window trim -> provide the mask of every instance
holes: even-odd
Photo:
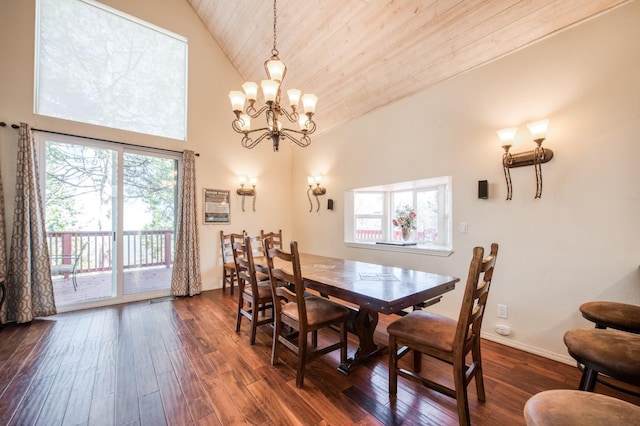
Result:
[[[452,179],[450,175],[441,177],[430,178],[369,187],[346,190],[344,194],[345,198],[344,244],[348,247],[397,252],[401,252],[437,256],[450,256],[453,252],[453,244],[452,193]],[[357,217],[371,216],[364,214],[355,215],[354,197],[356,192],[384,192],[384,212],[382,216],[383,223],[387,222],[383,227],[383,238],[387,239],[392,228],[390,222],[392,213],[390,209],[392,192],[401,191],[416,191],[440,186],[444,188],[438,190],[439,196],[444,197],[443,204],[444,208],[439,213],[440,232],[445,231],[448,239],[442,244],[424,243],[408,246],[385,245],[367,241],[359,241],[355,239],[355,223]]]

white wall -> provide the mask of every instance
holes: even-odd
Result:
[[[304,251],[445,273],[461,277],[464,284],[473,247],[498,242],[501,247],[483,330],[488,338],[570,363],[562,338],[568,328],[593,326],[580,317],[577,306],[588,300],[614,300],[640,304],[640,78],[640,2],[632,2],[609,13],[572,28],[504,58],[381,109],[315,139],[312,147],[294,152],[293,197],[296,208],[294,233]],[[454,254],[447,258],[349,248],[343,245],[343,192],[348,189],[443,175],[453,175]],[[513,152],[527,151],[535,147],[524,124],[542,118],[551,118],[546,146],[554,150],[555,158],[543,166],[543,198],[534,201],[535,187],[534,171],[531,167],[512,169],[513,201],[505,201],[506,190],[501,163],[502,150],[495,131],[504,127],[521,126]],[[321,212],[308,213],[305,178],[310,173],[324,173],[327,192]],[[432,309],[457,318],[463,284]],[[477,199],[477,180],[488,179],[491,197],[487,200]],[[511,326],[512,335],[504,339],[493,332],[497,322]],[[509,318],[503,321],[496,317],[496,304],[508,304]],[[469,234],[457,233],[459,222],[468,222]],[[326,211],[326,198],[335,199],[335,211]]]
[[[172,150],[190,149],[200,153],[197,163],[197,176],[199,211],[202,212],[202,188],[229,189],[233,192],[231,209],[232,221],[230,225],[199,225],[203,287],[207,289],[220,287],[222,272],[220,258],[219,230],[240,231],[244,229],[255,236],[262,228],[268,230],[282,228],[286,238],[291,236],[291,212],[281,207],[291,204],[290,176],[291,148],[284,143],[279,154],[274,154],[268,142],[250,151],[240,146],[240,138],[231,128],[232,114],[227,95],[230,90],[238,90],[243,81],[186,0],[103,0],[102,3],[184,36],[189,39],[188,141],[179,141],[66,121],[33,114],[33,94],[35,18],[35,0],[0,0],[0,116],[0,120],[9,123],[27,122],[34,128],[68,133]],[[9,233],[12,228],[17,138],[17,131],[8,128],[0,128],[0,161]],[[258,176],[256,211],[241,212],[240,199],[234,192],[238,186],[237,175]]]

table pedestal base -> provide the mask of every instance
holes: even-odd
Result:
[[[366,309],[361,307],[359,310],[352,310],[348,320],[348,331],[358,336],[359,342],[359,346],[353,357],[349,358],[337,368],[339,372],[346,375],[357,366],[356,365],[374,357],[384,354],[388,349],[386,345],[379,345],[374,342],[374,334],[378,321],[378,312]]]

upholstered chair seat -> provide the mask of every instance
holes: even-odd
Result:
[[[577,425],[583,426],[602,425],[637,425],[640,421],[640,407],[622,400],[599,394],[574,390],[551,390],[538,393],[529,399],[525,405],[524,410],[525,421],[528,426]]]
[[[584,318],[595,323],[597,328],[610,328],[633,333],[640,333],[640,306],[617,302],[603,301],[594,301],[582,304],[579,308]]]

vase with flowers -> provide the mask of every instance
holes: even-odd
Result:
[[[400,206],[396,208],[395,213],[395,217],[392,222],[394,226],[396,226],[400,228],[402,235],[402,239],[407,242],[411,236],[411,231],[417,229],[416,225],[417,219],[417,215],[414,209],[409,206],[405,204]]]

